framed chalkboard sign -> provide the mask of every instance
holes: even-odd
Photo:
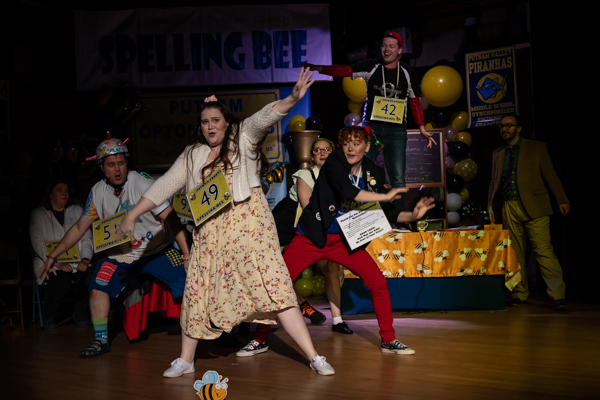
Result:
[[[434,187],[445,186],[445,150],[443,134],[441,129],[428,130],[428,132],[433,133],[433,138],[437,144],[428,149],[427,145],[427,141],[422,138],[418,129],[407,130],[408,136],[406,150],[406,162],[405,177],[406,187],[411,188],[417,188],[423,185],[426,187]]]

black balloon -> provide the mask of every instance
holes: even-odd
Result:
[[[469,146],[465,143],[461,141],[453,141],[448,143],[448,154],[456,161],[463,159],[467,157],[469,152]]]
[[[322,122],[319,117],[315,116],[312,116],[307,119],[306,118],[305,125],[307,130],[315,130],[322,131]]]
[[[446,184],[448,192],[449,193],[456,193],[460,191],[464,186],[464,179],[461,177],[457,175],[453,174],[448,174],[446,180]]]
[[[461,216],[461,220],[471,220],[475,215],[478,211],[478,207],[471,201],[464,201],[460,210],[458,211]]]
[[[443,127],[449,124],[451,119],[451,114],[447,111],[443,109],[435,109],[432,113],[432,122],[436,124],[438,126]]]

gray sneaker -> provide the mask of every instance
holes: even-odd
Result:
[[[171,367],[166,370],[163,374],[163,377],[172,378],[182,376],[182,375],[195,372],[194,363],[189,363],[181,358],[178,358],[171,363]]]
[[[236,353],[236,356],[241,357],[247,357],[262,353],[268,351],[268,345],[264,342],[260,342],[253,340],[245,346]]]
[[[382,352],[394,353],[398,354],[407,355],[414,355],[416,351],[397,340],[392,341],[387,343],[382,341],[380,348]]]
[[[335,371],[331,365],[327,362],[325,357],[317,355],[312,360],[310,363],[310,368],[318,373],[322,375],[331,375],[335,374]]]

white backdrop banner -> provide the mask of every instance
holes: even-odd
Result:
[[[105,85],[116,87],[125,84],[143,88],[174,86],[296,82],[301,62],[331,65],[331,47],[328,4],[310,4],[306,5],[280,5],[147,9],[116,11],[79,11],[75,14],[77,84],[79,90],[93,90]],[[318,75],[319,80],[330,80],[328,76]]]

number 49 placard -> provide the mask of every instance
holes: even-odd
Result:
[[[230,189],[224,176],[221,169],[218,169],[205,179],[203,183],[198,186],[187,194],[188,202],[193,216],[193,220],[196,226],[200,225],[228,204],[233,200]]]
[[[125,217],[127,213],[127,209],[99,221],[94,222],[93,226],[94,246],[94,252],[96,253],[119,245],[131,241],[131,237],[127,234],[123,236],[118,233],[118,228],[121,222]]]

